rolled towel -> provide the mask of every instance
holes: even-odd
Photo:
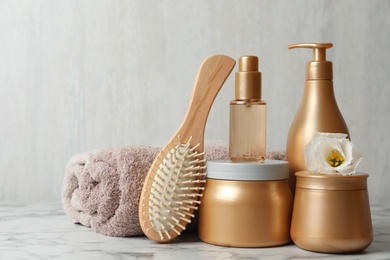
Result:
[[[121,237],[130,236],[137,236],[144,235],[139,224],[138,212],[139,198],[146,175],[154,159],[162,148],[158,146],[128,146],[91,151],[81,154],[73,156],[67,164],[62,194],[62,203],[64,211],[70,218],[73,223],[79,223],[85,226],[91,227],[95,232],[109,236],[117,236]],[[228,146],[222,142],[205,142],[205,160],[215,160],[228,159]],[[268,153],[267,158],[285,160],[284,151]]]

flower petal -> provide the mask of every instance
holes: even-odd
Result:
[[[318,137],[314,136],[312,140],[305,146],[304,150],[304,154],[305,162],[306,166],[309,171],[316,172],[318,168],[318,166],[314,151],[315,150],[317,145],[320,143],[320,139]]]
[[[316,135],[329,138],[343,139],[347,138],[348,135],[343,133],[331,133],[317,132]]]

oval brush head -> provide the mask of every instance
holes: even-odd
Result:
[[[216,55],[210,57],[203,62],[197,74],[188,110],[181,126],[168,143],[161,151],[154,161],[145,179],[139,202],[139,216],[141,228],[147,237],[158,242],[167,242],[172,240],[183,231],[194,216],[193,211],[197,210],[204,182],[204,172],[203,145],[204,131],[209,111],[216,96],[235,64],[232,58],[222,55]]]
[[[191,138],[184,144],[175,145],[171,144],[172,147],[165,156],[160,153],[159,158],[161,162],[157,170],[153,179],[148,179],[146,185],[150,186],[150,193],[144,194],[142,207],[144,218],[146,214],[148,219],[144,223],[147,234],[151,231],[158,233],[158,240],[162,242],[171,240],[178,235],[184,230],[186,225],[191,222],[190,218],[194,217],[193,211],[198,209],[200,191],[204,189],[201,184],[205,183],[204,176],[204,166],[203,153],[199,153],[195,150],[198,146],[190,147]],[[178,136],[178,143],[180,143],[180,136]]]

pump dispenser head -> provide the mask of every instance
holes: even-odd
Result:
[[[298,44],[292,44],[288,46],[288,49],[301,48],[309,48],[313,49],[313,61],[306,63],[306,80],[333,80],[332,66],[332,62],[326,60],[326,49],[330,48],[334,45],[331,43],[300,43]]]
[[[261,99],[261,74],[258,70],[258,56],[240,56],[238,64],[238,70],[235,75],[235,100],[252,99]]]

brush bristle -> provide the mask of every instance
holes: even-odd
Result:
[[[200,203],[201,191],[205,182],[204,177],[204,166],[203,153],[198,153],[195,149],[199,146],[190,147],[191,137],[187,143],[176,145],[165,155],[155,173],[153,181],[151,182],[150,193],[145,195],[148,202],[142,207],[148,207],[148,213],[144,210],[143,215],[148,214],[145,221],[150,223],[148,231],[153,230],[158,233],[161,240],[169,240],[179,235],[186,225],[191,222],[190,218],[194,217],[193,211],[198,209],[198,204]]]

